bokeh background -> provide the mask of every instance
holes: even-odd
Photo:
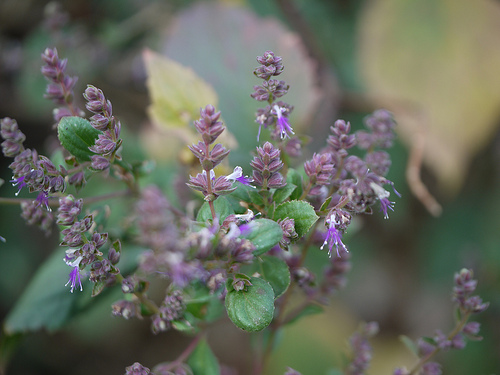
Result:
[[[347,338],[356,328],[358,320],[380,322],[381,332],[374,341],[374,359],[368,374],[389,374],[394,367],[414,363],[398,337],[403,333],[413,338],[452,328],[451,291],[454,273],[463,267],[474,268],[482,298],[492,304],[480,317],[484,341],[471,343],[464,351],[440,354],[446,375],[500,374],[500,28],[500,1],[489,0],[252,0],[242,1],[136,0],[67,0],[56,3],[40,0],[0,0],[0,117],[15,117],[27,137],[26,146],[50,152],[54,141],[52,104],[43,98],[46,82],[40,73],[40,55],[46,47],[57,47],[60,55],[68,58],[68,73],[80,76],[74,94],[82,107],[81,94],[89,82],[103,90],[129,135],[129,143],[141,148],[166,171],[182,162],[183,142],[160,134],[148,116],[149,101],[143,57],[146,47],[192,68],[197,75],[212,85],[225,121],[238,146],[231,152],[231,164],[248,165],[250,151],[257,145],[254,112],[259,105],[248,96],[259,81],[250,73],[257,64],[254,58],[270,48],[284,58],[285,72],[279,77],[291,85],[285,100],[296,107],[291,119],[295,132],[312,137],[299,164],[322,146],[329,128],[337,118],[348,120],[356,131],[368,113],[383,106],[393,112],[398,125],[398,138],[391,152],[393,164],[389,177],[402,195],[388,221],[377,215],[360,218],[345,237],[351,253],[353,266],[346,289],[334,296],[326,314],[308,317],[286,329],[267,374],[283,374],[286,364],[305,374],[326,374],[341,363],[347,350]],[[123,321],[111,317],[109,304],[119,297],[109,295],[58,332],[33,332],[21,338],[7,368],[7,374],[119,374],[136,360],[151,368],[156,363],[175,359],[189,340],[174,332],[153,337],[146,321]],[[39,267],[57,246],[57,235],[46,237],[38,229],[25,226],[17,206],[0,206],[0,234],[9,240],[0,244],[0,319],[6,317]],[[247,375],[251,362],[248,337],[223,319],[210,332],[209,340],[221,360]],[[327,262],[327,254],[316,251],[309,261],[313,267]],[[9,182],[8,160],[2,158],[0,176]],[[0,188],[1,197],[12,197],[15,190],[7,183]],[[167,191],[168,175],[162,180]]]

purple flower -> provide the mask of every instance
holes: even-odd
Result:
[[[251,186],[250,183],[253,182],[253,178],[247,177],[249,176],[244,176],[242,172],[242,167],[238,166],[234,168],[233,173],[230,174],[226,176],[226,180],[237,181],[247,186]]]
[[[51,210],[50,206],[49,208],[48,197],[48,193],[44,191],[43,191],[39,193],[36,199],[36,207],[38,207],[42,205],[44,205],[49,213]]]
[[[77,283],[80,285],[80,291],[83,291],[83,289],[81,281],[81,276],[79,270],[79,266],[77,265],[73,267],[73,268],[69,275],[69,279],[67,283],[64,285],[66,286],[71,283],[71,292],[72,294],[75,287],[76,287]]]
[[[25,180],[25,176],[22,176],[16,179],[13,179],[9,182],[11,182],[13,186],[18,186],[19,184],[18,190],[15,194],[17,197],[24,186],[25,188],[26,184],[24,181]]]
[[[283,115],[283,112],[287,109],[283,107],[279,107],[278,105],[274,105],[273,108],[273,112],[275,112],[277,119],[276,124],[282,140],[286,137],[290,138],[290,137],[289,133],[293,135],[294,134],[293,130],[289,124],[288,121],[287,117]]]
[[[394,206],[395,202],[392,202],[388,200],[390,193],[379,185],[373,182],[370,182],[370,186],[375,194],[379,200],[381,206],[381,210],[384,214],[384,218],[387,219],[389,218],[388,214],[388,210],[394,211]]]
[[[336,227],[340,224],[336,221],[334,217],[335,213],[326,218],[325,223],[328,228],[325,240],[323,244],[320,248],[322,250],[327,243],[329,243],[329,255],[331,258],[331,252],[334,244],[336,246],[337,254],[340,258],[339,250],[339,246],[348,252],[347,247],[343,244],[342,239],[342,232]]]

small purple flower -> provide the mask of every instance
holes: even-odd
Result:
[[[388,219],[389,218],[388,214],[388,210],[394,211],[394,206],[395,202],[393,202],[389,201],[388,197],[390,196],[390,193],[379,185],[373,182],[370,182],[370,186],[375,194],[379,200],[381,206],[381,210],[384,214],[384,219]]]
[[[52,211],[50,207],[49,208],[48,197],[48,193],[44,191],[43,191],[39,193],[36,199],[36,207],[42,206],[43,205],[45,206],[47,211]]]
[[[248,177],[243,175],[242,168],[238,166],[234,168],[233,173],[230,174],[226,176],[226,180],[237,181],[247,186],[251,186],[250,183],[253,182],[253,178]]]
[[[329,243],[329,255],[331,258],[331,252],[334,244],[336,246],[337,254],[340,258],[339,250],[339,246],[348,252],[347,247],[343,244],[342,239],[342,233],[336,227],[339,223],[332,217],[336,214],[333,214],[325,220],[325,224],[326,224],[328,228],[325,240],[323,244],[319,249],[323,250],[324,246]]]
[[[281,139],[283,139],[286,137],[290,138],[290,137],[289,133],[293,135],[294,134],[293,130],[288,122],[288,121],[287,117],[283,115],[283,112],[287,109],[283,107],[279,107],[278,105],[274,105],[273,108],[273,112],[275,112],[277,119],[276,123]]]
[[[22,189],[22,188],[26,186],[26,183],[24,182],[25,178],[25,176],[22,176],[16,179],[13,179],[9,182],[11,182],[13,186],[18,186],[18,191],[14,194],[17,196],[18,196]]]
[[[80,291],[83,291],[83,289],[81,281],[81,277],[79,269],[79,268],[78,264],[76,267],[75,265],[69,275],[69,279],[67,283],[65,285],[66,287],[69,283],[71,286],[71,292],[72,294],[75,287],[76,287],[77,283],[80,285]]]

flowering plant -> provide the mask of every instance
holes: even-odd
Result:
[[[236,166],[231,173],[221,172],[230,152],[224,144],[216,142],[226,129],[216,108],[208,103],[193,124],[201,140],[187,147],[199,162],[198,171],[184,183],[195,192],[192,201],[197,202],[196,215],[171,203],[159,187],[143,183],[152,172],[147,161],[128,160],[125,156],[126,143],[121,137],[121,122],[114,116],[112,105],[100,89],[89,84],[83,94],[90,117],[75,105],[73,89],[77,79],[66,74],[67,60],[59,57],[56,49],[46,49],[42,56],[42,73],[49,81],[46,96],[57,105],[53,113],[61,148],[50,158],[24,146],[25,136],[13,118],[1,119],[2,152],[11,159],[12,183],[18,190],[36,193],[36,197],[19,199],[24,220],[48,232],[58,226],[64,256],[57,255],[39,281],[64,273],[68,277],[57,279],[57,288],[30,289],[25,300],[16,306],[7,319],[5,330],[12,337],[18,332],[37,327],[22,304],[31,304],[60,314],[43,314],[41,326],[59,328],[74,314],[92,302],[81,298],[78,293],[97,297],[108,289],[120,288],[123,296],[111,306],[112,315],[126,319],[147,319],[154,334],[174,329],[192,337],[192,341],[176,360],[155,365],[152,370],[137,362],[126,368],[125,374],[228,374],[233,372],[218,362],[206,339],[207,326],[226,315],[236,327],[248,332],[265,332],[263,343],[256,346],[252,372],[259,375],[265,370],[281,329],[307,314],[319,312],[330,296],[344,286],[350,267],[350,255],[344,236],[354,218],[378,210],[386,220],[396,204],[389,199],[391,191],[400,196],[387,176],[391,163],[388,151],[393,145],[395,122],[389,111],[379,109],[364,119],[366,130],[351,132],[351,124],[340,119],[334,122],[324,146],[300,167],[292,163],[302,152],[304,140],[294,133],[291,117],[294,107],[283,100],[290,87],[285,81],[275,79],[285,70],[282,58],[269,51],[258,57],[254,74],[261,82],[253,88],[252,98],[264,104],[256,111],[256,139],[267,137],[257,148],[247,166]],[[476,286],[471,271],[463,270],[455,276],[454,298],[458,311],[456,327],[447,335],[438,330],[435,337],[407,343],[419,358],[413,369],[397,368],[393,374],[440,374],[440,366],[431,360],[438,351],[451,348],[462,349],[466,339],[480,339],[478,322],[469,322],[470,315],[486,310],[487,304],[472,294]],[[352,354],[344,369],[344,374],[364,374],[372,357],[368,339],[378,331],[377,323],[364,324],[351,338]],[[109,207],[98,204],[111,199],[133,200],[132,210],[120,228],[108,227]],[[309,251],[328,251],[329,261],[322,275],[306,267],[305,261]],[[123,187],[109,194],[89,196],[83,194],[88,184],[96,180],[103,185],[113,180]],[[162,285],[162,298],[150,292],[155,284]],[[55,302],[45,297],[55,292],[65,295]],[[290,309],[291,296],[300,302]],[[299,373],[289,367],[285,374]],[[251,166],[251,175],[244,173]]]

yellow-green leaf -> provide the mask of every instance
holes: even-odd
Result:
[[[146,50],[143,54],[148,77],[147,80],[147,86],[151,100],[151,104],[148,109],[148,114],[155,124],[163,128],[170,129],[187,129],[190,123],[198,118],[200,108],[210,104],[217,106],[217,95],[211,86],[196,75],[196,74],[191,68],[183,66],[175,61],[150,50]]]
[[[369,93],[378,101],[377,105],[384,105],[394,112],[402,139],[411,145],[417,135],[424,134],[426,144],[424,161],[434,172],[442,187],[449,193],[456,193],[464,179],[471,159],[491,138],[497,124],[500,105],[500,6],[499,2],[480,0],[377,0],[368,3],[360,23],[360,65],[365,77]]]
[[[147,84],[151,103],[148,109],[149,118],[156,127],[154,134],[143,135],[143,140],[149,143],[147,149],[156,157],[172,158],[180,148],[186,144],[196,143],[199,137],[193,125],[193,121],[198,119],[200,115],[200,109],[210,104],[217,108],[218,98],[212,86],[198,76],[191,68],[184,66],[173,60],[150,50],[145,50],[143,56],[148,77]],[[227,147],[233,147],[237,144],[226,129],[219,140]],[[164,153],[165,148],[175,152]]]

